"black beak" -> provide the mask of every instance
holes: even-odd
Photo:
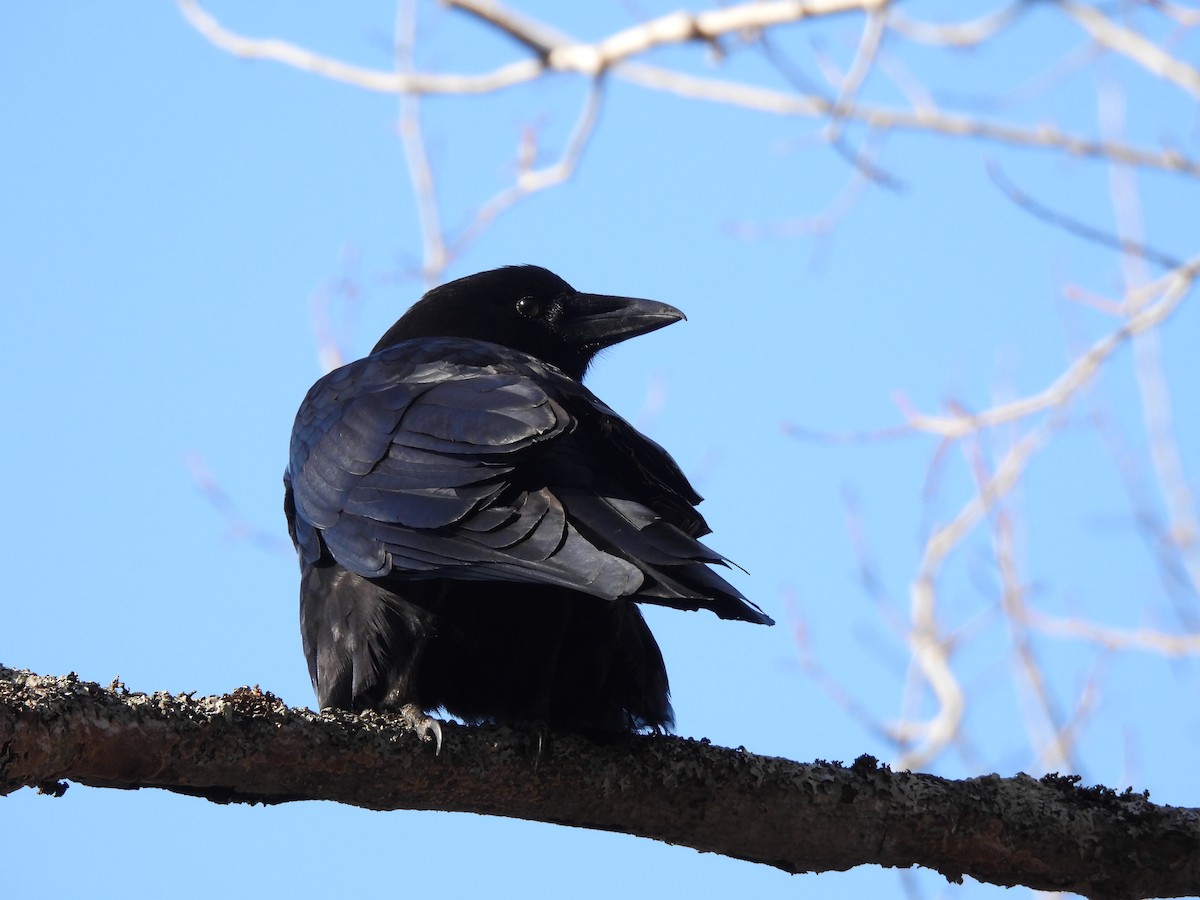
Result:
[[[568,341],[574,345],[594,350],[599,350],[633,337],[648,333],[686,318],[682,311],[668,304],[652,300],[583,293],[576,293],[565,305],[564,313],[559,325]]]

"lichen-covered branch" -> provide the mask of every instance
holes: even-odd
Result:
[[[429,809],[476,812],[628,833],[799,872],[843,870],[866,863],[934,868],[953,881],[967,875],[983,881],[1107,897],[1185,896],[1200,892],[1200,810],[1156,806],[1140,794],[1078,788],[1070,777],[987,776],[963,781],[892,771],[863,756],[848,768],[832,763],[803,764],[673,737],[634,736],[598,742],[571,735],[553,735],[539,760],[532,736],[502,728],[448,726],[441,755],[389,717],[295,710],[256,688],[242,688],[222,697],[131,693],[117,682],[107,688],[71,676],[45,677],[0,667],[0,795],[28,786],[59,795],[68,780],[99,787],[156,787],[220,802],[276,803],[304,799],[332,800],[373,809]]]

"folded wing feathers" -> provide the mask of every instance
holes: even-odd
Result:
[[[446,340],[443,347],[399,345],[335,372],[315,385],[298,414],[290,465],[298,514],[318,528],[334,557],[347,569],[368,578],[450,578],[554,584],[611,599],[626,597],[688,609],[707,608],[725,618],[770,621],[708,566],[726,561],[694,538],[709,530],[693,506],[700,498],[666,452],[633,429],[581,385],[523,354],[486,345]],[[614,458],[632,485],[592,484],[592,469],[611,468]],[[589,432],[586,440],[555,442],[583,427]],[[482,346],[491,361],[486,366],[469,364]],[[554,446],[556,461],[541,458],[538,447]],[[457,361],[420,358],[438,352]],[[592,457],[598,444],[612,459]],[[635,491],[644,501],[625,496],[624,490]]]

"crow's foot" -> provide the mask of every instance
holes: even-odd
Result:
[[[415,704],[408,703],[401,706],[398,711],[407,725],[412,728],[421,740],[426,742],[435,741],[435,755],[439,755],[442,744],[442,730],[438,721],[426,715],[422,709]]]

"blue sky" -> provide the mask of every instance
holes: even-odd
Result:
[[[311,299],[330,292],[345,353],[360,356],[423,289],[414,200],[396,131],[398,102],[273,64],[233,59],[196,35],[170,3],[115,2],[7,5],[0,13],[0,234],[8,337],[0,383],[8,437],[0,447],[8,573],[0,604],[0,662],[140,689],[217,693],[256,683],[298,706],[313,703],[296,625],[297,566],[286,542],[280,485],[292,415],[320,371]],[[544,264],[583,290],[654,297],[684,308],[688,321],[606,352],[588,379],[593,390],[670,450],[704,493],[715,547],[747,569],[729,577],[780,622],[773,630],[654,608],[646,612],[669,665],[679,733],[800,760],[896,755],[802,671],[797,634],[845,690],[882,723],[899,719],[907,653],[880,609],[904,615],[924,540],[971,497],[971,470],[962,453],[923,435],[847,445],[797,439],[785,425],[839,434],[900,424],[899,394],[927,413],[949,398],[972,408],[1043,389],[1087,345],[1117,326],[1106,314],[1062,298],[1065,284],[1113,298],[1121,290],[1118,257],[1021,212],[987,178],[989,160],[1038,200],[1106,230],[1114,227],[1106,164],[914,133],[888,136],[881,161],[903,190],[867,189],[820,238],[776,227],[823,212],[853,176],[845,161],[818,141],[820,124],[681,100],[615,81],[577,177],[507,213],[447,271],[447,278],[508,263]],[[336,891],[409,892],[404,875],[421,870],[444,896],[553,894],[817,897],[902,892],[896,874],[873,870],[805,877],[621,836],[464,815],[370,812],[311,802],[270,809],[225,808],[163,793],[73,788],[59,801],[22,791],[3,800],[4,819],[29,840],[7,840],[0,861],[15,897],[148,894],[325,897]],[[1102,432],[1127,449],[1152,518],[1164,510],[1145,460],[1146,438],[1127,347],[1069,415],[1010,500],[1029,603],[1048,614],[1179,632],[1196,592],[1166,589]],[[1196,663],[1143,653],[1101,654],[1085,642],[1034,638],[1058,705],[1070,711],[1086,687],[1096,695],[1075,750],[1086,781],[1149,789],[1160,803],[1200,806],[1193,761],[1200,728]],[[966,741],[930,766],[943,775],[1037,772],[985,527],[947,563],[940,616],[965,642],[953,665],[970,697]],[[580,80],[563,76],[487,98],[425,100],[425,123],[445,221],[455,225],[508,180],[521,129],[536,121],[547,156],[562,145],[586,92]],[[1094,133],[1097,82],[1124,84],[1129,141],[1200,154],[1195,100],[1112,58],[1065,74],[1053,91],[1001,108],[997,116]],[[974,54],[896,45],[894,54],[943,98],[1008,92],[1084,41],[1048,13],[1035,12],[998,46]],[[393,6],[380,0],[345,9],[314,2],[212,5],[223,22],[249,35],[283,37],[370,67],[389,67]],[[1180,454],[1193,480],[1200,456],[1200,317],[1190,296],[1161,333]],[[1136,175],[1148,242],[1185,260],[1200,250],[1197,180],[1142,171]],[[514,48],[431,3],[424,11],[422,65],[475,72],[516,57]],[[849,61],[858,20],[788,29],[782,46],[817,80],[819,55]],[[569,11],[546,1],[525,7],[586,40],[635,23],[630,4],[604,2]],[[711,69],[698,47],[658,51],[653,62],[783,87],[754,52],[732,52],[727,70]],[[854,497],[884,598],[863,590],[846,499]],[[864,96],[878,103],[901,102],[895,86],[873,77]],[[956,893],[933,875],[916,877],[918,897]],[[216,506],[195,475],[208,471],[230,506]],[[1200,44],[1185,33],[1175,49],[1195,63]],[[1014,432],[998,431],[988,449],[992,463]],[[930,19],[956,4],[911,4]],[[647,15],[675,7],[646,1]]]

